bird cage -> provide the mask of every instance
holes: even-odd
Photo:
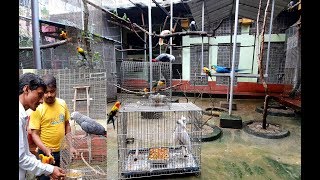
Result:
[[[62,168],[66,170],[66,174],[67,178],[74,179],[106,179],[107,175],[107,142],[105,136],[87,134],[82,130],[78,130],[74,133],[68,133],[63,140],[61,149],[60,154],[60,164]],[[72,146],[77,152],[77,154],[73,154],[69,151]]]
[[[166,175],[181,174],[187,174],[187,173],[199,175],[201,167],[201,135],[202,109],[191,103],[171,103],[171,106],[166,108],[154,106],[138,106],[135,104],[127,104],[120,109],[117,124],[118,158],[118,175],[119,179],[125,179]],[[182,128],[179,123],[184,117],[186,127]],[[143,116],[143,113],[151,113],[147,118]]]
[[[168,105],[171,100],[170,88],[171,86],[171,79],[170,62],[152,62],[152,87],[150,92],[150,62],[123,61],[121,65],[122,78],[121,83],[121,92],[119,95],[119,99],[123,105],[129,103],[139,103],[143,105],[153,105],[157,106],[164,105]]]

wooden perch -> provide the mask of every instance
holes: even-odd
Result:
[[[114,86],[123,90],[129,93],[142,95],[151,94],[154,92],[150,92],[136,91],[132,91],[124,88],[116,84],[113,84]]]
[[[181,82],[177,84],[172,86],[161,89],[159,89],[159,91],[163,91],[173,88],[183,85],[184,83]]]
[[[62,45],[72,40],[70,39],[72,38],[67,38],[69,39],[62,40],[58,42],[56,42],[49,44],[41,45],[40,48],[41,49],[54,48],[58,46]],[[33,50],[33,47],[19,47],[19,50]]]
[[[116,15],[104,8],[91,2],[87,0],[84,0],[89,4],[98,9],[99,9],[108,14],[113,18],[121,21],[121,23],[109,20],[107,21],[109,22],[117,25],[127,29],[133,32],[138,31],[138,29],[149,35],[149,32],[140,26],[135,23],[133,23],[130,21],[128,21]],[[208,33],[204,31],[185,31],[183,32],[179,32],[173,33],[166,35],[160,35],[152,33],[151,35],[157,37],[161,38],[172,37],[179,35],[183,36],[186,35],[195,35],[206,36],[211,37],[215,35]],[[130,26],[130,27],[128,26],[129,24]],[[123,23],[124,22],[126,23]],[[121,24],[122,23],[124,24]]]
[[[129,93],[141,95],[153,94],[156,92],[150,92],[136,91],[132,91],[122,87],[116,84],[113,84],[114,86],[123,90]],[[159,89],[159,91],[163,91],[176,87],[180,86],[184,83],[181,82],[177,84],[176,85],[161,89]]]

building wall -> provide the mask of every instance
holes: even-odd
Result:
[[[257,44],[258,40],[257,39],[255,43],[255,36],[244,33],[246,34],[237,35],[237,42],[240,46],[239,62],[239,66],[235,68],[244,69],[250,69],[252,74],[258,74],[258,59],[257,52],[255,52],[254,44]],[[218,65],[218,45],[224,43],[230,43],[230,35],[226,36],[217,36],[213,38],[211,37],[204,37],[203,42],[209,42],[210,45],[209,50],[209,65]],[[183,75],[182,73],[183,80],[190,80],[190,57],[191,47],[187,47],[182,50],[182,61]],[[183,46],[189,46],[192,44],[201,44],[202,40],[201,37],[197,37],[183,36]],[[285,38],[285,34],[271,34],[270,43],[283,43],[284,47]],[[257,82],[257,78],[244,78],[242,77],[237,79],[240,82]],[[265,34],[264,40],[266,44],[269,40],[268,34]],[[214,77],[212,81],[216,81],[216,77]],[[266,61],[266,58],[263,59]],[[261,41],[260,37],[259,41]],[[264,52],[267,53],[267,51]],[[208,79],[210,81],[212,80]]]

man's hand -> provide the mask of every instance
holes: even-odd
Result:
[[[51,149],[46,147],[45,151],[42,152],[44,152],[46,156],[52,156],[51,151],[52,153]]]
[[[62,168],[55,166],[54,167],[53,173],[50,175],[50,179],[57,179],[61,180],[59,179],[64,179],[66,175],[64,170]]]

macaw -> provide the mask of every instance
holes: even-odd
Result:
[[[218,73],[229,73],[231,72],[231,68],[222,66],[213,65],[212,64],[211,69]],[[249,69],[235,69],[235,72],[244,71]]]
[[[74,119],[76,123],[79,124],[83,131],[84,130],[87,134],[85,135],[91,134],[107,136],[107,132],[103,126],[101,124],[87,116],[84,115],[76,111],[71,113],[71,118],[73,121]]]
[[[67,32],[65,31],[60,31],[62,32],[58,35],[63,39],[67,39]]]
[[[77,47],[77,52],[81,55],[82,55],[85,60],[87,60],[87,58],[86,58],[84,50],[80,47]]]
[[[110,124],[112,121],[113,125],[114,130],[115,129],[114,118],[117,114],[117,113],[119,110],[121,106],[121,103],[118,101],[117,100],[111,109],[111,111],[107,114],[108,116],[107,124]]]
[[[175,129],[173,133],[173,137],[174,143],[178,143],[181,147],[182,145],[182,154],[185,156],[183,157],[187,157],[189,153],[191,153],[192,148],[191,147],[191,140],[189,134],[187,133],[186,122],[187,119],[182,114],[181,118],[176,121],[176,125]]]
[[[157,62],[174,62],[175,60],[175,56],[174,56],[170,54],[164,53],[162,53],[156,57],[155,60]]]
[[[212,75],[210,69],[206,67],[203,67],[203,72],[207,74],[206,75],[210,77],[213,82],[213,80]]]

